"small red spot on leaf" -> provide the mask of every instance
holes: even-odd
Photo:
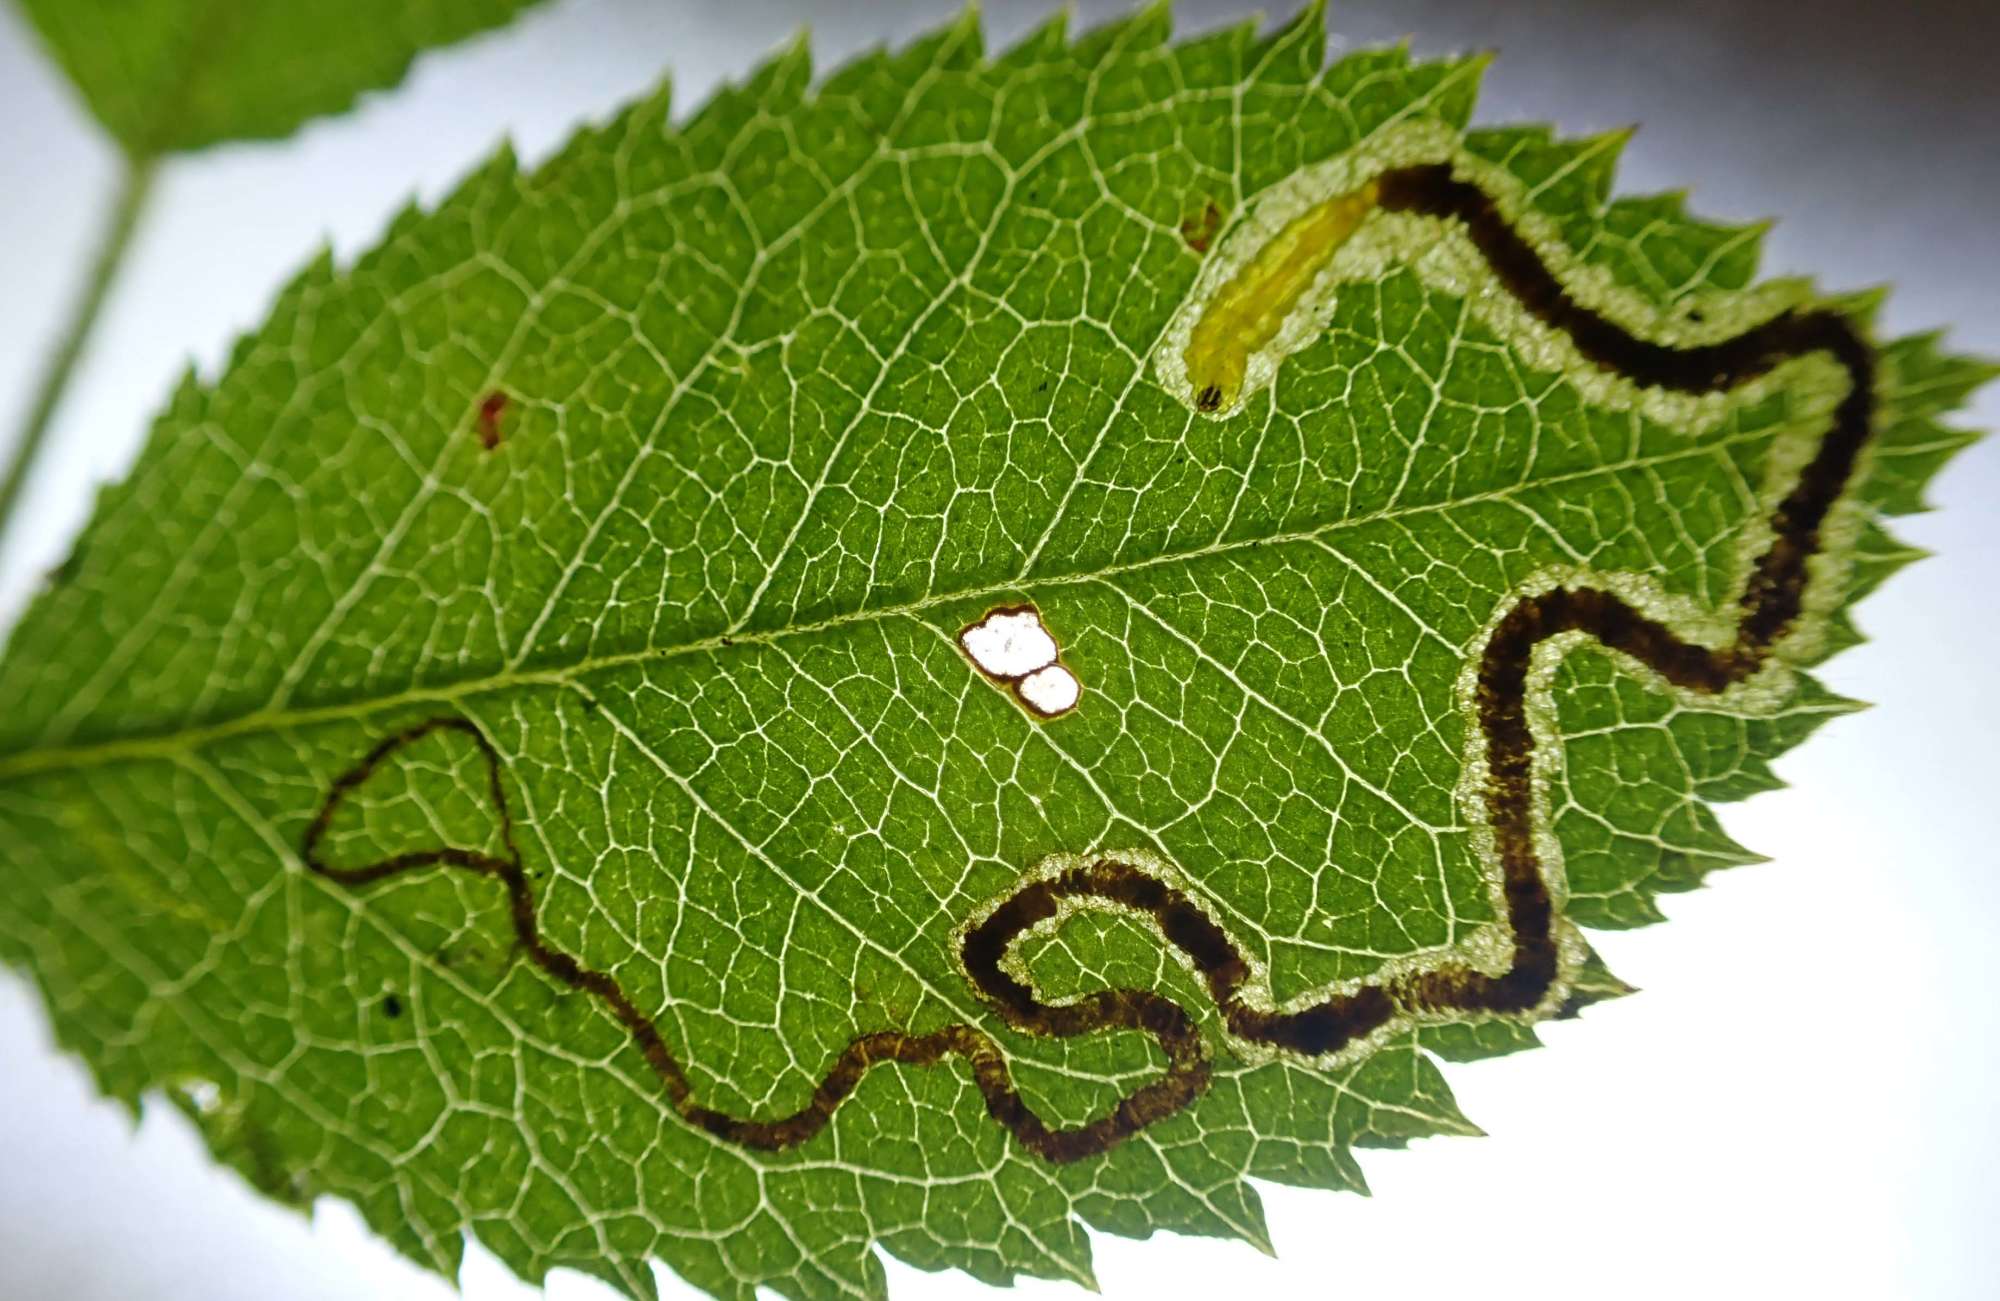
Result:
[[[478,430],[482,447],[489,451],[496,449],[502,440],[501,419],[509,404],[508,394],[497,390],[485,396],[478,409]]]
[[[1206,253],[1222,224],[1223,212],[1214,201],[1210,199],[1199,213],[1185,217],[1180,226],[1180,232],[1187,246],[1198,254]]]

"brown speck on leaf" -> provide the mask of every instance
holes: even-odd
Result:
[[[1188,248],[1198,254],[1203,254],[1208,250],[1222,223],[1223,212],[1213,200],[1209,200],[1200,212],[1184,218],[1180,226],[1180,232]]]
[[[500,421],[509,403],[509,399],[506,393],[496,390],[482,400],[478,409],[478,430],[482,447],[489,451],[496,449],[502,440]]]

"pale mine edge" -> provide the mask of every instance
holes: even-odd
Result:
[[[1718,610],[1666,591],[1650,577],[1571,566],[1539,572],[1506,596],[1465,652],[1455,692],[1468,742],[1456,797],[1497,917],[1506,916],[1504,881],[1483,802],[1488,762],[1475,702],[1481,652],[1501,618],[1522,599],[1566,585],[1603,587],[1688,642],[1720,648],[1734,635],[1732,613],[1753,559],[1771,542],[1769,516],[1811,455],[1847,380],[1837,365],[1819,355],[1794,360],[1725,394],[1686,395],[1645,388],[1584,360],[1566,335],[1537,321],[1508,293],[1463,232],[1422,216],[1377,211],[1339,249],[1269,343],[1249,357],[1242,388],[1230,412],[1197,412],[1183,356],[1205,305],[1269,240],[1311,207],[1356,189],[1387,169],[1442,161],[1481,186],[1576,300],[1637,336],[1686,347],[1731,337],[1811,297],[1802,281],[1776,280],[1739,292],[1709,291],[1700,295],[1701,324],[1661,311],[1570,250],[1511,174],[1467,153],[1449,126],[1420,120],[1379,132],[1342,156],[1300,171],[1244,205],[1154,352],[1156,378],[1198,418],[1226,418],[1274,380],[1284,359],[1321,336],[1341,283],[1376,281],[1393,266],[1409,267],[1426,286],[1458,297],[1531,368],[1558,371],[1594,405],[1705,433],[1730,409],[1788,387],[1804,408],[1773,445],[1754,523],[1740,531],[1734,585]],[[1527,1013],[1404,1012],[1336,1052],[1309,1060],[1325,1069],[1352,1063],[1417,1025],[1498,1019],[1531,1023],[1548,1018],[1566,1001],[1587,948],[1578,928],[1560,916],[1569,897],[1561,847],[1551,828],[1549,789],[1563,760],[1552,692],[1560,661],[1588,635],[1574,632],[1535,648],[1525,707],[1535,744],[1532,789],[1536,850],[1558,917],[1559,973],[1541,1002]],[[1257,1012],[1284,1013],[1457,962],[1498,977],[1512,957],[1512,933],[1503,921],[1476,926],[1464,939],[1388,961],[1369,976],[1317,986],[1279,1003],[1272,994],[1267,966],[1224,925],[1198,882],[1151,850],[1126,849],[1048,856],[1008,891],[1104,858],[1129,863],[1173,886],[1230,936],[1250,967],[1240,1000]],[[1827,544],[1812,559],[1800,617],[1762,671],[1716,695],[1675,688],[1649,668],[1612,651],[1622,670],[1682,704],[1768,717],[1791,695],[1794,661],[1808,660],[1823,642],[1827,618],[1838,605],[1849,556],[1865,517],[1848,493],[1837,502],[1822,531]],[[1051,938],[1076,913],[1091,909],[1148,916],[1106,901],[1063,898],[1053,916],[1019,936],[1001,962],[1008,974],[1033,987],[1022,948]],[[1295,1053],[1230,1037],[1233,1047],[1250,1061],[1293,1057]],[[964,920],[954,933],[953,949],[999,905],[997,901]],[[1206,979],[1185,954],[1171,944],[1165,948],[1198,983]],[[1851,483],[1866,478],[1865,459]]]

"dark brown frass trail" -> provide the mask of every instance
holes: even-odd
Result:
[[[1850,383],[1812,460],[1771,516],[1772,545],[1753,562],[1739,602],[1736,637],[1720,650],[1691,644],[1606,590],[1562,587],[1518,602],[1500,620],[1481,654],[1476,700],[1489,768],[1484,800],[1500,863],[1515,952],[1512,968],[1499,978],[1452,966],[1409,979],[1396,990],[1399,1003],[1417,1010],[1524,1011],[1538,1004],[1556,975],[1553,905],[1534,844],[1531,778],[1534,744],[1526,714],[1526,677],[1538,643],[1578,630],[1652,668],[1676,687],[1715,694],[1755,674],[1801,611],[1809,558],[1819,549],[1821,525],[1850,479],[1873,425],[1874,353],[1849,319],[1832,310],[1787,311],[1725,341],[1681,349],[1638,338],[1572,299],[1482,189],[1437,164],[1394,169],[1380,177],[1379,204],[1384,208],[1459,222],[1508,291],[1542,322],[1567,334],[1586,360],[1642,385],[1696,394],[1726,390],[1767,373],[1785,360],[1827,352],[1848,372]]]
[[[1184,1009],[1155,993],[1131,990],[1102,991],[1063,1007],[1048,1006],[1000,969],[999,962],[1020,932],[1052,914],[1061,897],[1147,900],[1163,929],[1207,969],[1219,952],[1229,961],[1210,970],[1211,989],[1224,990],[1246,970],[1226,939],[1192,904],[1149,876],[1109,862],[1024,888],[964,938],[963,950],[970,975],[1007,1021],[1025,1032],[1064,1036],[1123,1028],[1152,1034],[1170,1062],[1166,1074],[1122,1100],[1110,1115],[1076,1129],[1050,1129],[1014,1089],[1003,1053],[989,1035],[971,1025],[953,1024],[920,1036],[889,1030],[859,1036],[838,1056],[804,1108],[770,1121],[733,1117],[695,1102],[684,1070],[664,1042],[652,1017],[635,1005],[616,980],[543,941],[503,782],[501,757],[483,733],[466,718],[440,716],[380,740],[359,762],[335,780],[304,836],[301,855],[309,871],[354,888],[412,871],[439,866],[491,877],[505,886],[516,942],[531,961],[554,980],[598,999],[633,1037],[682,1118],[728,1141],[769,1151],[793,1147],[819,1132],[873,1064],[930,1065],[953,1055],[967,1060],[990,1113],[1031,1150],[1055,1162],[1099,1153],[1145,1125],[1185,1107],[1207,1087],[1210,1069],[1198,1029]],[[399,751],[439,733],[462,735],[476,747],[485,765],[488,799],[498,821],[504,853],[494,854],[449,846],[412,851],[353,868],[328,864],[322,851],[334,818],[349,797]]]
[[[1580,631],[1688,690],[1717,693],[1757,672],[1801,613],[1809,558],[1819,550],[1825,516],[1845,489],[1872,430],[1874,354],[1850,320],[1828,309],[1791,310],[1719,343],[1679,348],[1639,338],[1573,300],[1481,188],[1435,163],[1394,169],[1380,175],[1379,207],[1460,224],[1510,293],[1541,322],[1568,335],[1585,359],[1641,385],[1697,394],[1731,389],[1799,356],[1825,352],[1846,369],[1851,382],[1816,453],[1771,515],[1772,544],[1753,563],[1739,601],[1735,639],[1718,650],[1689,643],[1606,589],[1564,586],[1520,600],[1501,617],[1480,653],[1475,703],[1489,767],[1484,800],[1499,859],[1514,951],[1510,969],[1495,977],[1458,963],[1368,987],[1289,1013],[1262,1011],[1242,1001],[1251,966],[1226,933],[1186,895],[1136,866],[1109,857],[1026,882],[963,935],[959,954],[977,991],[1011,1029],[1058,1038],[1120,1030],[1149,1033],[1163,1050],[1168,1068],[1099,1118],[1076,1128],[1052,1128],[1021,1098],[998,1043],[978,1027],[957,1023],[919,1035],[888,1029],[858,1036],[837,1056],[804,1108],[767,1121],[731,1116],[700,1104],[651,1016],[634,1004],[616,980],[543,941],[514,829],[497,750],[468,719],[437,717],[385,738],[331,785],[304,837],[301,857],[309,870],[352,888],[431,867],[494,877],[507,891],[515,937],[526,956],[553,980],[597,999],[632,1035],[680,1116],[721,1139],[766,1151],[794,1147],[816,1135],[872,1066],[885,1062],[927,1066],[955,1056],[967,1062],[990,1115],[1032,1152],[1055,1163],[1091,1157],[1188,1106],[1206,1090],[1212,1069],[1198,1025],[1188,1011],[1156,992],[1127,989],[1102,990],[1060,1006],[1045,1003],[1001,966],[1014,943],[1071,899],[1120,906],[1150,916],[1166,940],[1191,959],[1233,1037],[1310,1057],[1334,1052],[1407,1012],[1525,1013],[1545,1000],[1558,973],[1554,904],[1534,844],[1533,737],[1527,718],[1527,677],[1535,648],[1556,635]],[[492,854],[448,846],[409,852],[352,868],[328,864],[322,850],[334,816],[349,796],[398,751],[438,732],[461,734],[480,750],[505,852]]]

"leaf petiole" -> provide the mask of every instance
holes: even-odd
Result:
[[[88,278],[53,351],[49,355],[29,415],[10,453],[0,486],[0,540],[4,540],[25,482],[59,406],[147,204],[158,162],[156,158],[128,158],[125,162],[109,223],[105,226]]]

